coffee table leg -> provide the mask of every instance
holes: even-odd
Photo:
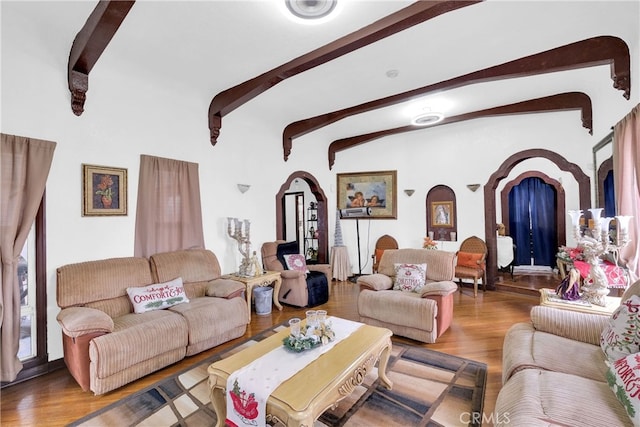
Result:
[[[387,389],[391,390],[393,385],[392,381],[387,377],[386,372],[388,362],[390,357],[391,349],[392,345],[390,339],[386,345],[383,349],[380,355],[378,367],[378,376],[381,380]]]
[[[217,422],[216,427],[225,427],[226,415],[226,407],[225,394],[223,389],[218,387],[214,386],[211,391],[211,401],[215,411],[217,418]]]

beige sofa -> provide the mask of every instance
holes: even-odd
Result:
[[[395,334],[431,344],[449,328],[453,317],[453,295],[459,287],[453,282],[454,272],[455,253],[446,251],[406,248],[404,249],[388,249],[384,251],[378,267],[378,273],[358,277],[357,282],[361,288],[358,298],[358,310],[360,321],[375,326],[387,327]],[[426,264],[426,285],[418,292],[408,292],[393,289],[396,264]]]
[[[243,297],[245,286],[239,282],[220,278],[220,267],[216,257],[210,250],[194,249],[157,254],[148,259],[139,257],[115,258],[67,265],[57,268],[57,302],[61,310],[57,317],[63,332],[64,359],[69,370],[83,390],[91,390],[97,395],[105,393],[194,354],[241,336],[245,333],[249,317],[248,307]],[[182,277],[184,290],[189,301],[164,309],[135,314],[126,289],[167,282]]]
[[[610,316],[578,312],[543,306],[535,306],[531,311],[531,322],[514,324],[506,334],[503,346],[503,386],[499,393],[493,417],[497,426],[556,426],[629,426],[633,425],[623,406],[609,386],[605,377],[607,370],[606,358],[600,346],[601,333],[609,324]],[[632,295],[640,295],[640,280],[627,289],[621,300],[624,301]]]

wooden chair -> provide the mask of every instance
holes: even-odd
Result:
[[[378,239],[376,243],[374,253],[372,256],[373,261],[372,272],[377,274],[380,260],[384,251],[388,249],[398,249],[398,244],[395,238],[389,235],[385,234]]]
[[[472,236],[463,241],[457,254],[457,261],[455,269],[455,276],[461,283],[461,279],[473,279],[474,283],[474,297],[477,297],[478,285],[478,280],[482,279],[483,290],[486,291],[486,265],[487,247],[485,242],[476,236]]]

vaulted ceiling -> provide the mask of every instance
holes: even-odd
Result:
[[[208,118],[211,145],[234,142],[224,140],[225,118],[247,103],[263,105],[262,119],[282,123],[283,158],[287,160],[310,132],[323,132],[328,144],[329,168],[340,151],[397,133],[424,130],[409,124],[411,117],[422,112],[443,112],[446,118],[436,126],[484,117],[579,109],[581,119],[574,124],[593,134],[592,104],[599,102],[604,91],[618,91],[620,99],[629,98],[632,83],[630,58],[638,52],[639,5],[637,1],[553,1],[345,1],[334,20],[311,26],[292,21],[282,10],[282,1],[138,2],[82,2],[69,17],[79,31],[70,53],[69,78],[75,114],[82,114],[84,92],[90,98],[91,70],[100,66],[101,61],[120,61],[130,73],[151,73],[189,93],[209,99],[209,110],[202,113]],[[600,129],[611,125],[596,122]]]

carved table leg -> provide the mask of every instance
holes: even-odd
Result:
[[[391,349],[392,345],[390,339],[389,339],[386,346],[383,349],[379,359],[378,370],[378,375],[381,380],[387,389],[391,390],[393,385],[392,381],[387,377],[386,372],[388,362],[390,357]]]

